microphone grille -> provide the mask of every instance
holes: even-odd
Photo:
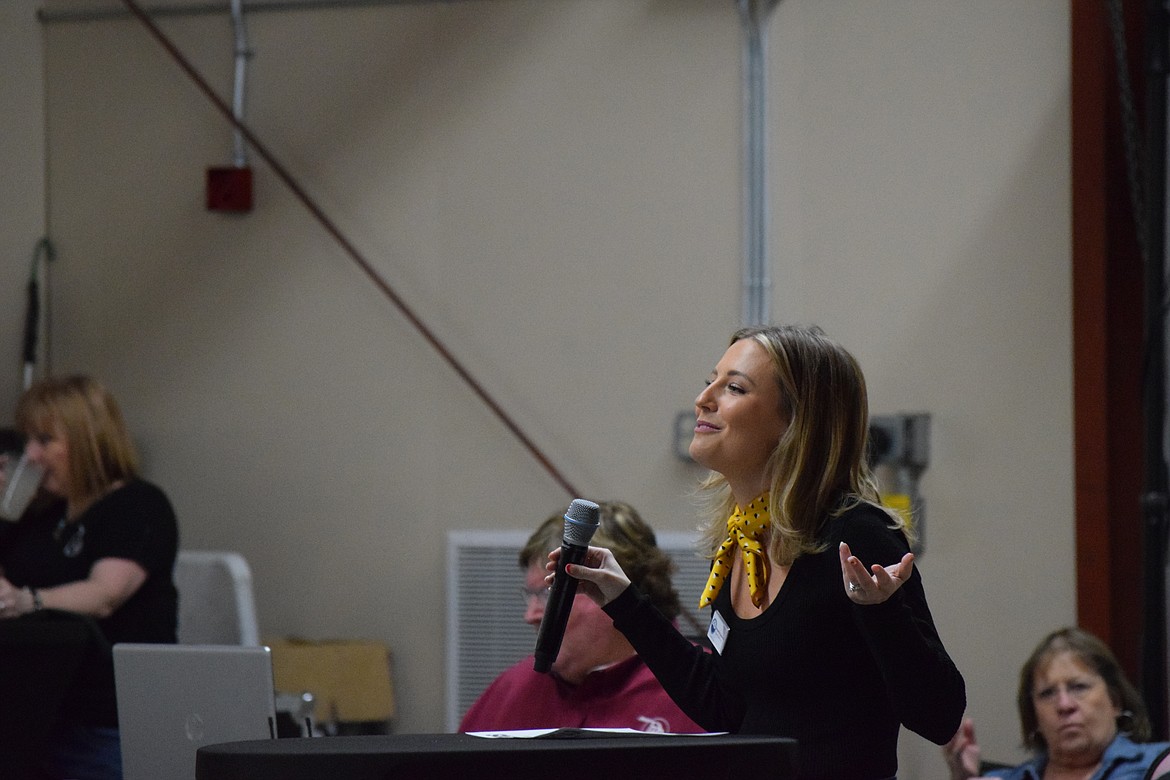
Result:
[[[583,499],[573,499],[564,517],[564,541],[569,544],[582,547],[587,545],[600,524],[600,508],[597,503]]]

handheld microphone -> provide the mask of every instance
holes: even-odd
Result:
[[[558,654],[579,582],[564,571],[567,564],[577,564],[584,560],[589,542],[599,525],[599,504],[583,499],[574,499],[566,512],[561,553],[558,560],[547,604],[538,633],[535,655],[534,671],[548,673]]]

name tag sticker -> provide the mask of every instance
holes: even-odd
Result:
[[[713,611],[713,616],[707,631],[707,637],[716,651],[721,655],[729,633],[729,626],[718,611]]]

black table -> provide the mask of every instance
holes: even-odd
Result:
[[[463,734],[385,735],[245,741],[205,746],[196,751],[196,780],[394,780],[401,778],[508,778],[512,780],[659,780],[724,780],[741,780],[746,777],[793,778],[795,771],[797,746],[795,740],[768,736],[635,735],[604,736],[565,730],[559,737],[490,739]]]

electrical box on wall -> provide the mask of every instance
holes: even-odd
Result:
[[[208,210],[214,211],[244,213],[252,210],[252,170],[247,167],[214,167],[207,170],[206,193]]]
[[[868,459],[881,484],[882,502],[903,514],[914,529],[916,539],[911,547],[916,554],[921,554],[925,545],[925,502],[919,491],[919,480],[929,464],[930,417],[929,413],[900,413],[891,415],[875,415],[870,418]]]
[[[915,469],[920,472],[929,465],[929,454],[930,415],[926,413],[901,413],[892,415],[875,415],[870,417],[870,450],[868,454],[872,465],[886,464]]]

